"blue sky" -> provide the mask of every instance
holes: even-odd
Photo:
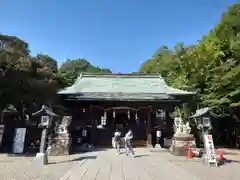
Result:
[[[237,1],[231,0],[137,0],[39,0],[2,0],[0,15],[1,19],[0,26],[0,33],[17,36],[29,43],[32,54],[41,53],[47,54],[58,60],[59,65],[67,59],[85,58],[94,65],[111,69],[115,72],[131,72],[138,71],[141,64],[147,59],[162,45],[173,47],[176,42],[183,42],[186,44],[190,44],[194,43],[210,30],[219,21],[222,12],[226,10],[229,5]]]

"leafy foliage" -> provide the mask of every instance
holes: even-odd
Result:
[[[176,44],[175,49],[170,49],[165,46],[161,46],[153,56],[152,58],[147,60],[140,68],[139,72],[150,73],[160,73],[170,85],[179,88],[189,90],[194,90],[198,93],[197,96],[200,104],[214,107],[221,112],[229,110],[229,107],[236,107],[240,106],[240,29],[240,3],[236,3],[223,13],[221,21],[205,36],[195,45],[185,46],[181,43]]]
[[[10,104],[13,105],[18,112],[20,118],[24,118],[24,114],[26,111],[30,112],[38,110],[42,104],[52,104],[59,89],[70,85],[74,82],[81,72],[112,72],[109,70],[93,66],[86,59],[69,60],[62,65],[58,70],[57,61],[51,57],[45,54],[38,54],[37,56],[33,57],[29,55],[30,50],[29,49],[28,43],[14,36],[0,35],[0,112]]]
[[[107,69],[103,69],[98,67],[96,67],[89,63],[87,60],[83,59],[77,59],[75,60],[68,60],[60,67],[59,71],[60,75],[64,78],[64,81],[67,86],[71,86],[75,81],[82,71],[83,72],[97,73],[100,72],[111,73],[111,70]]]

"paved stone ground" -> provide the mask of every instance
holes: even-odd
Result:
[[[188,180],[210,180],[214,179],[223,180],[227,179],[236,180],[240,180],[239,171],[240,165],[238,161],[216,168],[214,167],[210,168],[204,165],[196,159],[187,160],[186,158],[173,156],[166,152],[151,152],[147,149],[136,149],[136,157],[134,158],[127,157],[123,154],[119,155],[112,149],[67,156],[57,157],[50,157],[49,161],[49,165],[42,167],[38,167],[32,163],[32,157],[8,157],[5,155],[0,155],[0,179],[3,180],[179,180],[183,179]]]
[[[160,158],[156,161],[154,155],[142,149],[138,149],[136,156],[134,159],[130,157],[126,157],[125,154],[117,155],[115,150],[110,150],[100,153],[102,154],[96,158],[98,159],[91,158],[87,158],[83,163],[79,164],[69,171],[66,175],[60,179],[63,180],[108,180],[106,179],[115,180],[174,180],[187,179],[191,180],[195,180],[200,179],[195,176],[165,160]]]

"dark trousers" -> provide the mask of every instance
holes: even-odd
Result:
[[[130,152],[133,156],[134,155],[133,146],[132,148],[132,143],[130,141],[126,141],[125,147],[126,151],[126,155],[128,155]]]

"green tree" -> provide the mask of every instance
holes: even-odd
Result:
[[[30,107],[33,103],[38,104],[45,103],[49,102],[56,93],[58,89],[58,84],[56,76],[57,70],[57,65],[55,60],[50,57],[46,55],[38,55],[35,57],[30,57],[29,54],[28,44],[22,40],[14,36],[0,35],[0,68],[1,72],[0,77],[0,111],[9,104],[13,104],[18,111],[21,118],[23,118],[23,111],[26,106]]]
[[[182,89],[189,89],[194,90],[198,93],[197,96],[200,104],[214,107],[221,112],[229,111],[229,107],[233,107],[240,106],[240,42],[240,3],[236,3],[223,13],[221,21],[205,36],[196,44],[185,47],[182,43],[177,43],[174,49],[170,49],[165,46],[159,48],[152,58],[147,60],[140,68],[139,72],[150,73],[160,73],[170,85]]]
[[[59,70],[60,75],[64,78],[64,79],[65,86],[70,86],[73,84],[80,74],[82,72],[98,73],[99,72],[110,73],[112,72],[108,69],[101,68],[94,66],[87,61],[88,60],[82,59],[77,59],[75,60],[68,60],[64,63],[62,65]]]

